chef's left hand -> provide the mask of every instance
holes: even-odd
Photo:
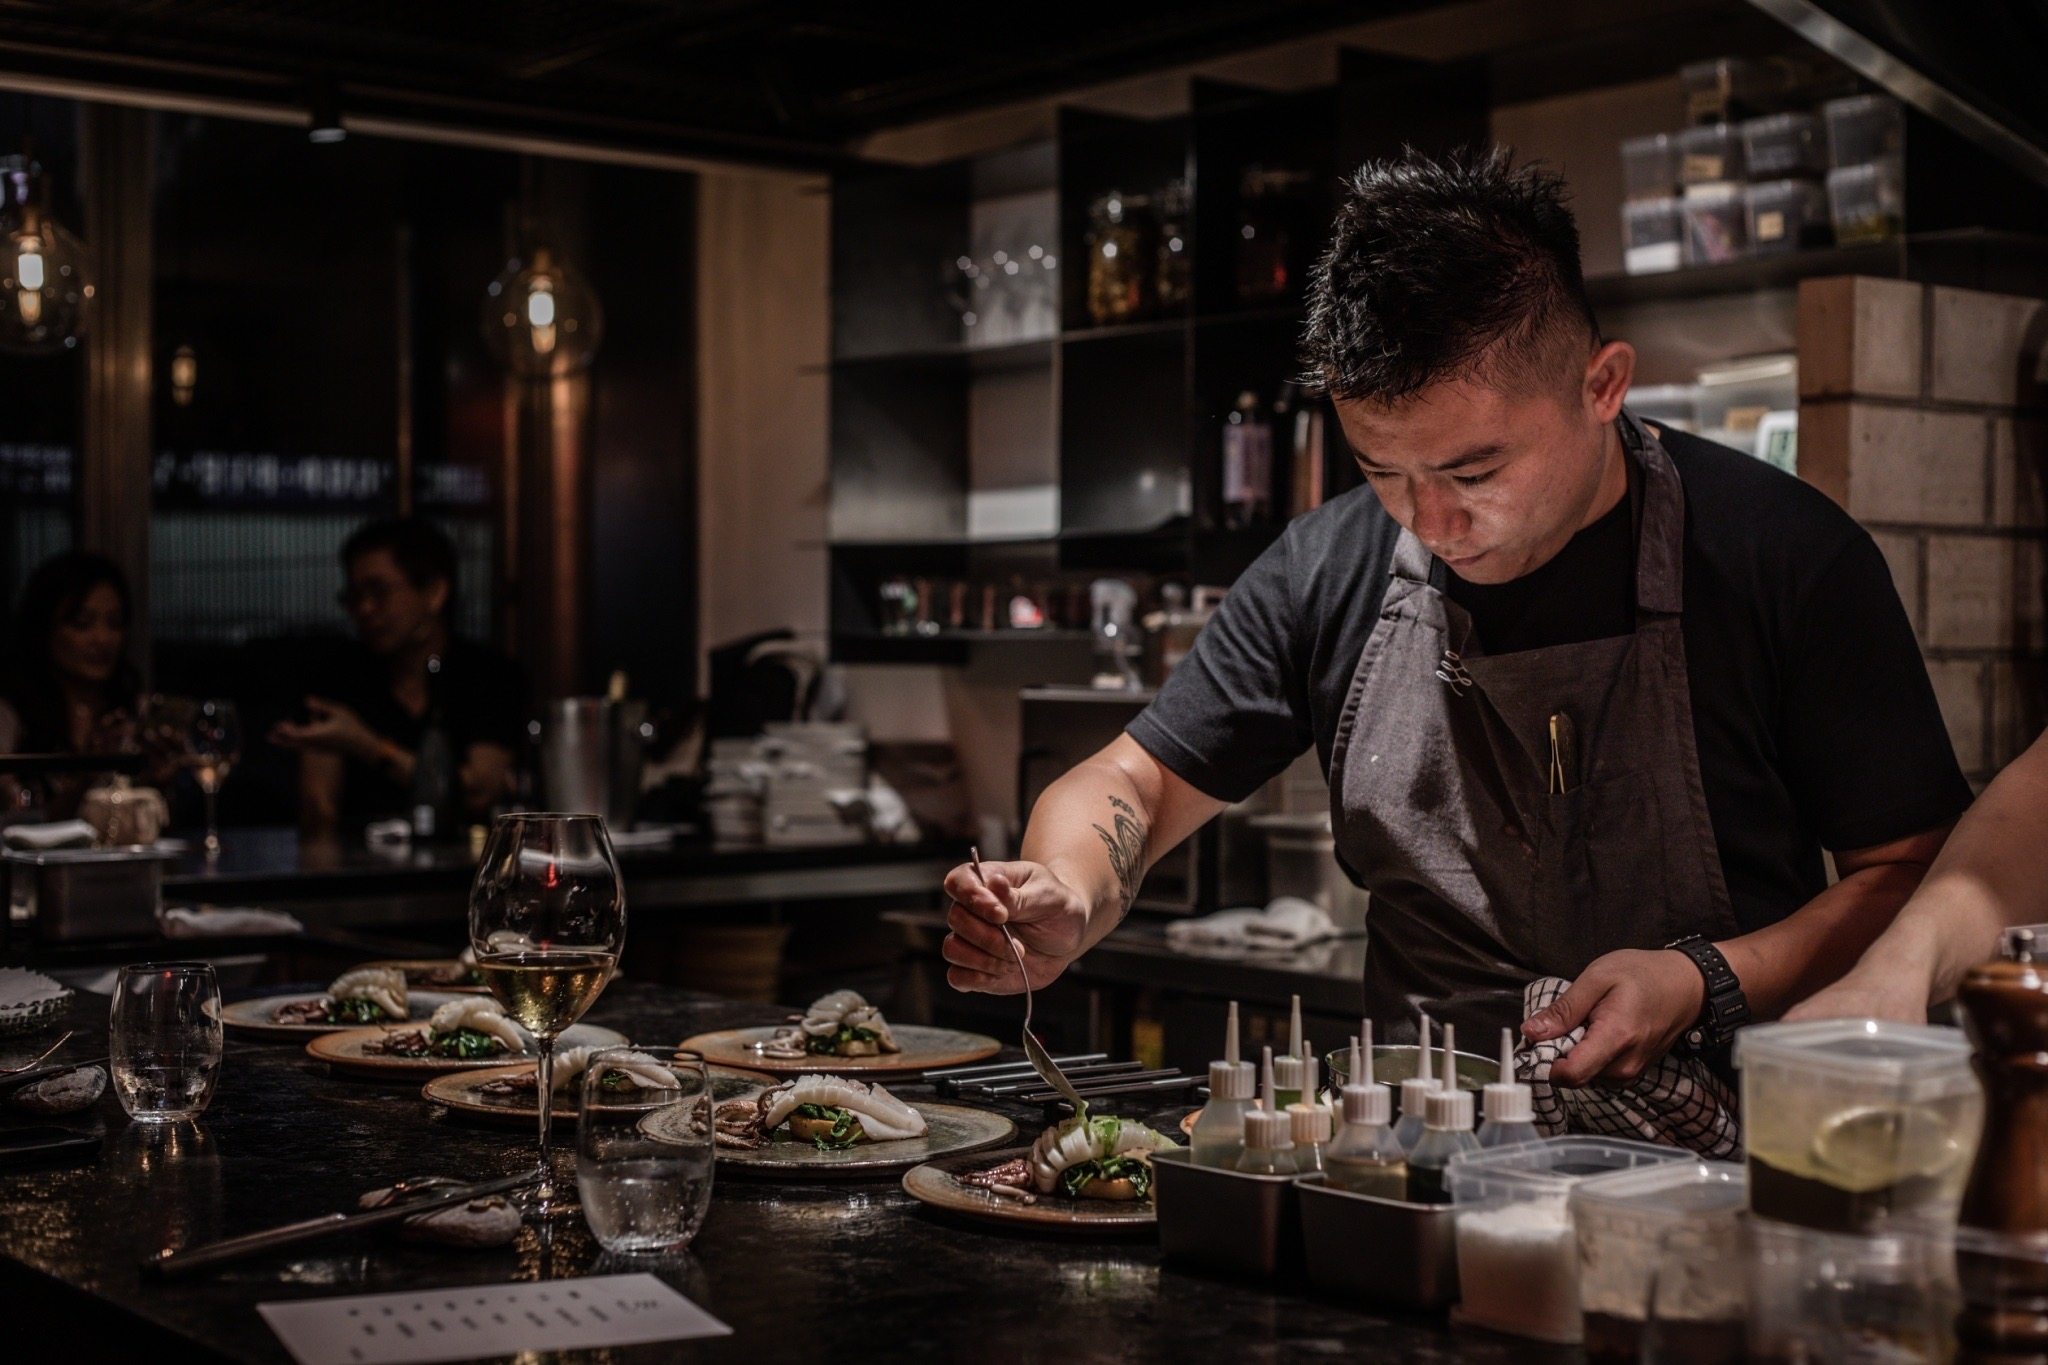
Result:
[[[1549,1080],[1556,1085],[1579,1087],[1597,1082],[1627,1086],[1669,1051],[1681,1034],[1697,1019],[1704,1003],[1704,978],[1689,957],[1675,950],[1622,950],[1603,955],[1588,966],[1555,1002],[1525,1020],[1522,1031],[1533,1043],[1559,1038],[1584,1023],[1587,1031],[1575,1047],[1552,1067]]]

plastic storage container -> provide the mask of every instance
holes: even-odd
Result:
[[[1764,116],[1748,120],[1740,125],[1748,174],[1752,180],[1781,177],[1809,176],[1817,179],[1829,166],[1823,124],[1812,114],[1791,112]]]
[[[1585,1181],[1573,1189],[1568,1202],[1577,1240],[1579,1289],[1588,1362],[1632,1362],[1644,1355],[1646,1329],[1654,1334],[1657,1359],[1739,1363],[1744,1353],[1748,1267],[1742,1220],[1747,1198],[1744,1168],[1728,1163],[1674,1161]]]
[[[1821,184],[1805,179],[1783,179],[1751,184],[1745,192],[1747,227],[1752,253],[1760,256],[1792,252],[1801,249],[1827,245],[1833,236],[1827,198]]]
[[[1744,180],[1747,174],[1743,142],[1738,124],[1717,123],[1683,130],[1676,138],[1680,184],[1687,187]]]
[[[1684,233],[1683,258],[1687,266],[1719,264],[1744,258],[1749,254],[1747,213],[1743,186],[1725,183],[1689,187],[1683,202]]]
[[[1686,1159],[1690,1155],[1677,1149],[1618,1139],[1568,1136],[1459,1156],[1449,1167],[1446,1178],[1457,1217],[1457,1254],[1461,1298],[1459,1320],[1514,1335],[1561,1343],[1578,1342],[1581,1333],[1577,1246],[1568,1200],[1574,1186],[1591,1177]]]
[[[1621,149],[1626,197],[1629,202],[1669,198],[1679,186],[1676,144],[1671,134],[1657,133],[1623,140]]]
[[[1694,124],[1721,122],[1761,112],[1759,105],[1773,86],[1769,71],[1758,63],[1740,58],[1725,57],[1688,64],[1680,69],[1679,76],[1685,91],[1688,122]]]
[[[1760,1025],[1738,1033],[1733,1056],[1740,1071],[1752,1211],[1760,1217],[1832,1233],[1880,1232],[1902,1220],[1953,1219],[1979,1135],[1983,1106],[1965,1035],[1956,1028],[1849,1020]]]
[[[1681,200],[1667,195],[1662,198],[1631,201],[1623,205],[1624,247],[1624,269],[1630,276],[1677,270],[1683,263],[1684,221]]]
[[[1903,106],[1894,98],[1879,93],[1832,100],[1823,105],[1830,165],[1838,169],[1903,154],[1905,130]]]
[[[1843,245],[1883,241],[1899,234],[1904,228],[1904,179],[1902,162],[1894,157],[1831,170],[1826,177],[1830,216],[1836,241]]]
[[[1753,1218],[1748,1221],[1750,1260],[1748,1360],[1772,1365],[1813,1362],[1843,1362],[1858,1365],[1944,1365],[1954,1358],[1954,1319],[1960,1300],[1953,1245],[1945,1233],[1919,1230],[1881,1236],[1836,1236]]]

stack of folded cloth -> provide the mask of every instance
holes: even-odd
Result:
[[[92,847],[99,835],[93,826],[82,820],[71,820],[50,823],[10,825],[0,835],[8,847],[26,850],[39,851]]]
[[[304,931],[303,923],[285,912],[255,908],[198,906],[194,907],[165,907],[158,912],[159,930],[166,938],[245,937],[298,934]]]
[[[1169,946],[1180,951],[1227,949],[1289,951],[1337,937],[1339,932],[1327,913],[1315,903],[1296,897],[1282,896],[1263,909],[1243,908],[1222,911],[1202,918],[1168,924],[1165,931]]]

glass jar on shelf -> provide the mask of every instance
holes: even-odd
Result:
[[[1090,228],[1087,238],[1089,257],[1087,301],[1090,320],[1098,326],[1134,321],[1151,309],[1155,295],[1145,222],[1149,205],[1145,199],[1111,190],[1093,202],[1090,212]]]
[[[1160,310],[1184,309],[1192,294],[1192,217],[1187,182],[1178,178],[1169,182],[1159,193],[1159,241],[1156,259],[1156,299]]]
[[[1283,298],[1300,285],[1301,264],[1295,256],[1306,241],[1306,215],[1305,192],[1311,178],[1307,171],[1251,165],[1241,175],[1235,290],[1240,302],[1253,303]]]

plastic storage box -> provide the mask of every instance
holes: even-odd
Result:
[[[1624,204],[1622,209],[1624,232],[1624,268],[1629,275],[1658,273],[1678,269],[1683,263],[1684,220],[1681,200],[1667,196],[1659,199],[1633,200]]]
[[[1752,180],[1804,176],[1817,178],[1829,167],[1822,122],[1813,115],[1795,112],[1769,115],[1745,121],[1741,126],[1748,175]]]
[[[1757,255],[1779,254],[1827,244],[1833,236],[1826,192],[1814,181],[1802,179],[1783,179],[1751,184],[1745,192],[1746,218],[1751,251]]]
[[[1689,187],[1683,202],[1684,239],[1683,244],[1683,262],[1689,266],[1720,264],[1744,258],[1749,254],[1748,225],[1744,186],[1719,183]]]
[[[1748,1221],[1750,1260],[1748,1360],[1760,1362],[1866,1362],[1872,1365],[1942,1365],[1954,1358],[1953,1322],[1961,1301],[1952,1242],[1941,1229],[1917,1229],[1881,1236],[1836,1236],[1753,1218]]]
[[[1577,1238],[1579,1287],[1588,1362],[1633,1362],[1642,1357],[1646,1325],[1654,1323],[1660,1359],[1739,1361],[1744,1353],[1748,1266],[1743,1224],[1747,1182],[1742,1166],[1726,1163],[1676,1161],[1586,1180],[1571,1191],[1569,1207]]]
[[[1625,1140],[1566,1136],[1453,1157],[1445,1178],[1457,1217],[1457,1254],[1461,1301],[1458,1320],[1514,1335],[1561,1343],[1578,1342],[1581,1333],[1577,1247],[1568,1200],[1573,1188],[1590,1177],[1688,1159],[1681,1150]]]
[[[1836,99],[1823,105],[1830,164],[1836,168],[1858,165],[1884,157],[1900,156],[1904,150],[1905,124],[1903,106],[1895,99],[1882,93]]]
[[[1717,123],[1683,130],[1676,138],[1680,184],[1687,187],[1744,180],[1747,175],[1743,141],[1738,125],[1730,123]]]
[[[1628,201],[1656,200],[1671,197],[1679,186],[1676,142],[1669,134],[1657,133],[1623,140],[1621,149],[1626,197]]]
[[[1842,1020],[1754,1026],[1737,1034],[1734,1057],[1741,1074],[1751,1208],[1759,1217],[1833,1233],[1881,1232],[1902,1221],[1953,1218],[1982,1124],[1982,1094],[1970,1065],[1970,1046],[1959,1028]]]
[[[1883,241],[1899,234],[1904,227],[1904,180],[1902,164],[1898,158],[1888,158],[1835,169],[1828,172],[1827,189],[1830,216],[1836,241],[1843,245]]]
[[[1770,72],[1758,63],[1741,58],[1725,57],[1688,64],[1680,69],[1679,76],[1685,90],[1688,122],[1694,124],[1722,122],[1761,112],[1759,105],[1768,94],[1772,85]]]

